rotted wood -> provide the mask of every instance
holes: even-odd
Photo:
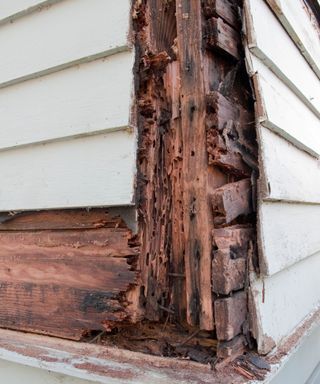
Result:
[[[199,325],[201,329],[210,330],[214,329],[213,304],[213,299],[211,287],[211,256],[212,246],[211,231],[213,223],[209,202],[209,186],[210,173],[208,169],[205,126],[206,107],[205,98],[205,75],[203,71],[202,30],[202,9],[199,1],[178,0],[176,9],[178,37],[177,38],[180,63],[181,87],[181,117],[183,148],[183,171],[184,175],[183,196],[183,204],[185,208],[183,219],[185,238],[186,292],[187,296],[187,318],[190,325]]]
[[[218,299],[215,302],[215,309],[216,331],[218,340],[229,341],[242,332],[242,327],[246,320],[247,316],[247,295],[245,291],[240,291],[231,296],[226,298]]]
[[[216,189],[212,195],[212,205],[213,211],[215,215],[214,220],[215,225],[219,225],[228,224],[240,216],[245,216],[249,214],[253,211],[252,192],[251,179],[244,179],[237,182],[230,183]]]
[[[252,227],[243,225],[236,225],[222,228],[218,228],[213,231],[213,238],[214,244],[217,249],[214,253],[212,264],[212,288],[215,293],[219,294],[228,295],[233,291],[241,289],[245,287],[247,276],[247,267],[248,259],[253,256],[250,254],[255,251],[253,246],[254,236],[254,231]]]
[[[206,34],[205,38],[206,40],[207,48],[221,51],[229,55],[237,60],[240,59],[240,52],[239,47],[241,43],[240,36],[239,32],[232,28],[225,22],[220,18],[212,17],[206,21]]]
[[[252,168],[257,169],[255,137],[252,133],[254,130],[254,122],[252,118],[252,114],[248,112],[240,105],[227,99],[220,93],[215,91],[208,94],[206,98],[207,102],[207,117],[206,121],[207,139],[207,147],[209,158],[209,164],[217,166],[235,175],[243,177],[249,177],[252,172]]]
[[[2,304],[0,310],[0,327],[16,329],[68,338],[77,339],[94,330],[109,330],[124,321],[130,321],[131,315],[126,294],[138,281],[136,266],[139,250],[132,237],[131,233],[120,218],[112,218],[103,210],[95,210],[91,212],[84,210],[71,210],[69,211],[28,213],[24,215],[18,215],[0,226],[0,298]]]
[[[220,17],[231,26],[236,29],[240,29],[240,23],[238,13],[238,9],[237,5],[228,0],[202,0],[203,7],[203,11],[206,18],[214,17]]]

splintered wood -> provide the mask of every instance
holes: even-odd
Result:
[[[136,2],[134,26],[138,56],[136,64],[139,139],[138,167],[140,239],[142,246],[140,264],[142,283],[140,291],[140,309],[148,320],[173,321],[202,330],[216,331],[222,355],[232,355],[232,350],[242,350],[247,341],[241,335],[247,324],[247,305],[246,298],[247,270],[255,251],[255,199],[253,187],[257,173],[257,147],[255,135],[253,100],[247,74],[243,64],[243,50],[241,44],[241,1],[206,0],[200,1],[179,0],[173,1],[150,0]]]
[[[0,315],[0,325],[3,327],[47,334],[74,339],[78,339],[93,330],[108,330],[116,324],[130,320],[131,315],[125,293],[137,282],[137,273],[134,269],[138,255],[138,248],[130,242],[131,233],[120,218],[112,218],[103,210],[85,211],[81,210],[25,213],[9,218],[0,225],[0,298],[1,302]]]

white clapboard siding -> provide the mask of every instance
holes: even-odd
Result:
[[[306,59],[317,75],[320,77],[320,44],[319,33],[315,27],[316,20],[312,20],[310,13],[307,12],[306,7],[302,0],[267,0],[267,2],[277,16],[282,25],[286,30],[288,34],[300,50],[302,54]]]
[[[84,135],[102,131],[125,128],[129,125],[131,97],[133,78],[132,70],[133,64],[133,53],[129,51],[63,70],[55,73],[0,89],[0,149],[44,141],[48,141],[69,136]]]
[[[263,171],[264,193],[263,198],[267,199],[287,201],[314,203],[320,204],[320,160],[299,149],[278,135],[261,125],[259,130],[261,154]]]
[[[251,291],[254,297],[257,316],[255,316],[258,336],[258,350],[262,353],[266,353],[283,339],[293,333],[299,324],[320,305],[320,286],[319,282],[320,260],[320,253],[318,253],[270,277],[262,279],[257,279],[253,278],[251,284]]]
[[[300,148],[316,156],[320,156],[320,123],[319,119],[271,70],[255,57],[249,57],[252,74],[257,72],[257,78],[259,89],[256,90],[263,104],[263,111],[257,111],[257,113],[262,113],[258,117],[261,124],[273,130]],[[319,85],[320,80],[316,80]]]
[[[250,51],[259,58],[286,84],[320,117],[320,87],[318,78],[294,43],[264,0],[247,0],[248,11],[247,26],[252,30],[248,34]]]
[[[48,6],[62,0],[2,0],[0,3],[0,25],[4,23],[9,22],[19,17],[21,17],[30,13],[38,10],[45,6]]]
[[[263,254],[261,269],[264,275],[271,275],[277,273],[291,265],[320,251],[320,205],[306,204],[287,203],[283,202],[261,202],[259,209],[259,221],[260,241]]]
[[[135,136],[125,131],[120,131],[104,134],[20,148],[0,152],[0,172],[1,176],[0,195],[0,211],[9,211],[14,210],[104,206],[129,205],[133,203],[134,176],[135,162]]]
[[[5,86],[18,79],[30,78],[48,72],[66,67],[78,61],[87,61],[94,57],[100,57],[112,54],[118,51],[127,50],[128,41],[130,8],[130,0],[64,0],[14,21],[0,26],[0,50],[1,54],[0,67],[0,87]]]

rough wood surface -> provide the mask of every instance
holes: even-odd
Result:
[[[19,215],[0,225],[0,297],[1,301],[0,318],[0,327],[43,333],[68,338],[79,339],[89,331],[109,329],[120,322],[130,319],[129,304],[126,299],[125,293],[139,281],[135,268],[138,249],[131,239],[131,233],[120,218],[112,218],[103,210],[94,210],[90,212],[83,210],[27,213]]]
[[[213,16],[217,16],[220,17],[231,26],[235,28],[235,29],[240,27],[239,18],[237,11],[237,5],[232,3],[228,0],[203,0],[203,11],[206,18],[209,18]]]
[[[247,215],[251,213],[253,209],[252,200],[252,194],[251,183],[250,179],[244,179],[237,182],[226,184],[226,185],[215,190],[212,196],[212,205],[215,216],[214,221],[216,225],[223,224],[228,224],[241,215]]]
[[[242,291],[234,294],[234,295],[227,298],[219,299],[215,300],[215,314],[216,326],[217,338],[220,340],[224,340],[228,341],[230,340],[242,332],[242,326],[246,320],[247,312],[247,297],[246,292]]]
[[[238,32],[227,24],[220,18],[212,17],[206,21],[206,41],[209,48],[220,50],[230,55],[235,59],[239,59],[240,57],[239,44],[240,46],[240,36]]]

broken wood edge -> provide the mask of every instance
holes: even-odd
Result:
[[[169,382],[173,384],[182,384],[186,382],[193,384],[203,383],[214,384],[229,384],[231,379],[234,384],[242,384],[244,379],[232,369],[224,370],[217,372],[213,372],[210,367],[202,364],[184,360],[179,360],[170,358],[158,357],[120,349],[79,342],[75,342],[56,338],[0,329],[0,359],[14,363],[58,373],[71,377],[107,384],[118,384],[124,381],[129,384],[144,383],[165,384]]]

